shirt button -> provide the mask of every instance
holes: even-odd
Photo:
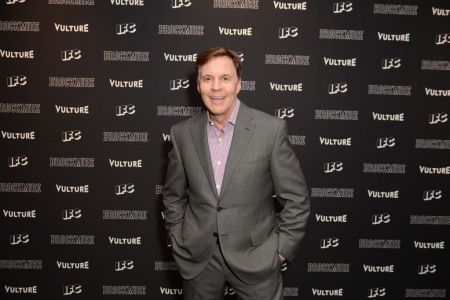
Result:
[[[220,142],[222,142],[222,139],[220,138],[217,140]]]
[[[217,164],[220,165],[221,165],[221,161],[217,161]]]
[[[216,188],[219,189],[220,189],[221,186],[220,185],[216,185]]]

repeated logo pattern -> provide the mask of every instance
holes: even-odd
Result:
[[[0,4],[0,105],[0,298],[9,299],[31,295],[37,300],[71,296],[87,299],[114,296],[145,296],[150,299],[181,299],[183,291],[164,228],[161,201],[172,125],[204,110],[196,89],[195,62],[200,51],[218,45],[236,49],[243,63],[244,69],[240,100],[288,122],[289,139],[303,166],[312,197],[312,211],[307,235],[295,260],[284,274],[286,299],[314,299],[324,297],[356,299],[448,298],[448,251],[450,151],[449,119],[450,107],[450,4],[445,2],[340,1],[178,0],[155,1],[143,0],[51,0],[47,1],[3,0]],[[235,291],[227,286],[224,291],[225,299],[235,299]]]

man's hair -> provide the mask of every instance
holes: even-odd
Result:
[[[237,75],[238,79],[241,79],[242,69],[242,64],[240,59],[237,53],[233,50],[221,47],[216,47],[207,50],[200,54],[197,59],[196,63],[197,67],[197,72],[199,75],[199,68],[206,64],[211,60],[215,58],[225,56],[225,57],[229,57],[232,61],[234,65]]]

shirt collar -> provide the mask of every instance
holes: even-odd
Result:
[[[239,109],[240,105],[240,100],[238,99],[236,99],[236,103],[235,104],[231,115],[230,118],[227,123],[231,123],[232,125],[236,125],[236,122]],[[210,117],[209,111],[207,111],[208,124],[213,125],[214,123],[215,122],[211,120]]]

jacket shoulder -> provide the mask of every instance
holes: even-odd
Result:
[[[259,125],[257,126],[268,127],[273,127],[278,128],[281,124],[285,122],[285,120],[279,118],[269,114],[260,110],[249,107],[246,108],[249,109],[250,114],[253,116],[253,120]]]

